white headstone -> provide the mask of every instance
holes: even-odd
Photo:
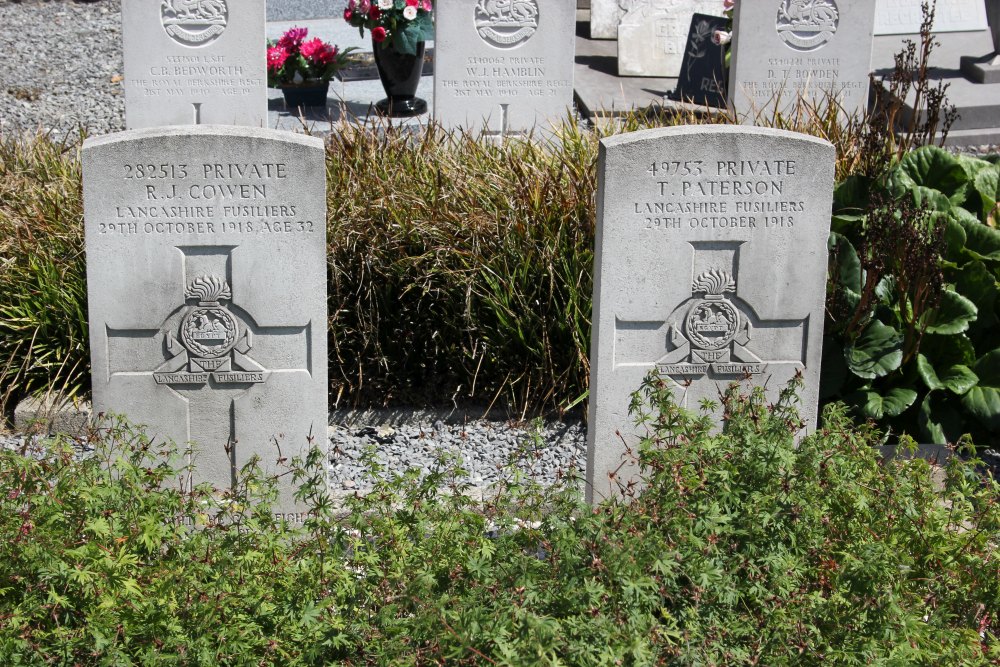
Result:
[[[984,0],[937,0],[933,32],[954,32],[983,30],[988,29]],[[923,17],[921,3],[930,0],[876,0],[875,35],[908,34],[919,33]]]
[[[620,5],[623,0],[591,0],[590,15],[590,38],[595,39],[617,39],[618,24],[625,12]]]
[[[267,125],[266,64],[265,55],[265,0],[122,0],[122,11],[125,79],[126,125],[129,129],[174,125],[224,124],[263,127]]]
[[[588,434],[588,492],[593,500],[616,494],[617,482],[627,484],[638,472],[626,465],[614,480],[608,477],[623,465],[624,445],[635,446],[639,437],[628,411],[630,396],[653,368],[669,379],[679,404],[696,411],[704,398],[716,401],[730,383],[748,378],[774,396],[796,373],[803,373],[805,385],[800,406],[803,419],[812,428],[816,421],[824,314],[828,240],[834,181],[835,149],[824,140],[779,130],[730,126],[688,126],[636,132],[603,139],[599,153],[594,302]]]
[[[565,120],[573,102],[573,75],[575,44],[575,0],[515,0],[511,2],[496,0],[438,0],[435,4],[436,18],[434,97],[434,119],[448,129],[462,128],[474,133],[498,136],[535,130],[542,131]]]
[[[777,111],[787,118],[807,119],[811,108],[823,108],[827,102],[835,101],[841,109],[842,118],[862,113],[867,109],[873,38],[874,6],[871,0],[760,0],[756,2],[737,2],[734,21],[729,93],[734,110],[741,121],[753,123],[758,117],[770,121]]]
[[[264,470],[275,471],[279,456],[289,459],[307,450],[309,436],[325,448],[327,435],[325,156],[322,139],[265,129],[205,126],[138,130],[88,139],[83,147],[83,180],[94,412],[123,414],[147,428],[148,435],[199,446],[193,480],[228,489],[235,471],[259,454]],[[289,488],[281,496],[282,511],[294,512]]]
[[[721,0],[638,0],[622,17],[618,29],[618,72],[621,76],[679,77],[692,17],[696,13],[721,16],[723,7]]]

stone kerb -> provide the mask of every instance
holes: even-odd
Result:
[[[628,413],[630,396],[654,368],[670,381],[680,404],[696,410],[703,398],[716,401],[729,383],[741,381],[763,386],[772,399],[799,372],[806,382],[801,397],[801,415],[810,429],[816,422],[824,315],[827,251],[834,180],[835,147],[823,140],[780,130],[726,126],[688,126],[630,133],[602,140],[599,157],[593,327],[588,432],[588,497],[594,501],[612,495],[638,473],[624,462],[625,445],[634,446],[640,438]]]
[[[126,125],[128,129],[176,125],[224,124],[257,127],[267,126],[267,102],[265,48],[265,0],[122,0]]]
[[[325,156],[322,139],[271,130],[222,126],[194,126],[138,130],[88,139],[83,146],[83,183],[94,413],[119,413],[147,427],[147,435],[199,446],[192,480],[228,489],[235,472],[258,454],[266,471],[275,471],[279,457],[288,459],[306,452],[312,436],[317,446],[326,447],[328,402],[326,339],[327,314]],[[279,507],[294,512],[291,487],[282,487]]]

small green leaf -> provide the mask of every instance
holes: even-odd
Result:
[[[984,224],[972,215],[963,209],[957,209],[951,213],[962,227],[966,235],[965,254],[975,259],[993,261],[1000,261],[1000,232]]]
[[[973,369],[979,379],[979,384],[971,389],[962,397],[962,405],[985,426],[994,431],[1000,431],[1000,348],[985,355],[978,360]]]
[[[915,390],[904,388],[894,388],[884,395],[870,389],[859,392],[860,400],[856,401],[859,405],[864,415],[869,418],[880,420],[885,417],[897,417],[914,404],[918,395]]]
[[[917,354],[917,366],[918,372],[927,387],[932,390],[947,389],[958,395],[964,394],[977,384],[979,380],[976,374],[966,366],[960,364],[945,366],[939,371],[935,369],[930,360],[924,354]]]
[[[975,175],[973,183],[975,191],[979,196],[981,209],[975,212],[981,219],[986,220],[993,211],[1000,196],[1000,168],[988,164],[988,168],[981,170]]]
[[[888,183],[891,192],[898,197],[911,191],[923,201],[936,202],[933,192],[941,193],[953,204],[960,205],[965,199],[969,176],[958,159],[943,149],[933,146],[923,146],[907,154],[889,176]]]
[[[955,290],[977,305],[978,314],[975,321],[970,327],[976,330],[990,329],[999,323],[996,311],[996,305],[1000,296],[1000,288],[997,277],[986,266],[982,261],[976,260],[969,263],[959,271],[955,285]]]
[[[845,348],[845,359],[850,370],[861,378],[871,379],[884,376],[899,368],[902,361],[902,350],[903,336],[893,328],[884,324],[878,320],[873,320],[854,344]]]
[[[870,200],[871,186],[871,178],[859,175],[850,175],[834,189],[834,197],[833,210],[840,214],[844,213],[848,210],[863,210],[867,208]]]
[[[942,294],[941,300],[937,308],[930,314],[931,322],[926,331],[931,333],[951,335],[961,333],[968,330],[970,322],[974,322],[978,314],[978,309],[974,303],[951,289],[946,289]]]
[[[845,236],[835,233],[831,233],[828,244],[831,254],[835,259],[838,282],[840,286],[859,299],[862,286],[862,271],[860,259],[854,247]]]
[[[944,394],[932,391],[927,394],[922,402],[917,418],[918,424],[922,434],[929,444],[938,444],[943,445],[957,441],[963,433],[963,421],[960,415],[951,405]]]

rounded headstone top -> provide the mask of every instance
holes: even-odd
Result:
[[[279,142],[311,148],[324,149],[325,144],[322,138],[267,128],[260,128],[226,125],[184,125],[143,128],[87,138],[84,143],[84,150],[93,148],[137,140],[153,138],[223,137],[257,139]]]
[[[600,141],[601,146],[608,149],[640,142],[672,137],[680,137],[696,135],[701,136],[732,136],[778,138],[790,141],[796,141],[813,144],[833,149],[833,145],[828,140],[792,131],[771,128],[730,125],[685,125],[679,126],[643,130],[606,137]]]

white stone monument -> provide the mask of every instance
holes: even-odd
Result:
[[[923,18],[921,4],[931,0],[876,0],[875,35],[914,34],[919,33]],[[983,0],[937,0],[935,19],[932,29],[935,32],[956,32],[986,30],[987,22]]]
[[[692,18],[695,13],[721,16],[723,7],[721,0],[639,0],[622,16],[618,29],[618,72],[620,76],[679,77]]]
[[[839,105],[842,120],[863,112],[867,109],[873,38],[874,6],[870,0],[760,0],[756,2],[738,2],[736,6],[731,60],[729,94],[734,111],[742,122],[753,123],[759,118],[769,122],[779,112],[787,119],[807,120],[813,109],[822,110],[827,103]]]
[[[88,139],[83,147],[83,181],[94,411],[126,415],[134,423],[146,425],[148,436],[197,445],[193,481],[228,489],[237,471],[257,454],[266,472],[279,471],[278,458],[291,459],[307,450],[310,436],[323,449],[327,441],[327,315],[325,155],[322,139],[271,130],[225,126],[201,126],[137,130]],[[283,512],[295,513],[286,475],[280,506]]]
[[[573,105],[573,75],[575,44],[575,0],[516,0],[509,2],[494,0],[439,0],[435,3],[436,23],[434,94],[434,119],[448,129],[464,129],[476,134],[498,137],[532,131],[543,133],[566,119]]]
[[[670,381],[679,404],[696,411],[702,399],[716,400],[731,382],[742,381],[764,386],[772,398],[798,372],[804,376],[800,412],[809,428],[816,424],[824,315],[828,240],[834,182],[835,149],[826,141],[785,131],[731,126],[685,126],[624,134],[602,140],[599,157],[593,326],[588,433],[588,497],[595,501],[615,494],[638,474],[625,460],[625,445],[636,446],[639,437],[628,411],[630,397],[654,368]]]
[[[618,25],[627,9],[631,7],[635,0],[591,0],[590,13],[590,38],[595,39],[618,39]]]
[[[125,78],[126,127],[130,129],[175,125],[221,124],[267,127],[267,109],[265,39],[265,0],[122,0],[122,11]]]

